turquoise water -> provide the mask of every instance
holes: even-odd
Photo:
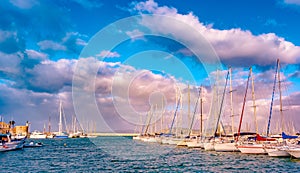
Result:
[[[24,148],[23,150],[0,153],[0,172],[300,172],[300,160],[287,158],[272,158],[265,155],[247,155],[239,153],[228,153],[206,152],[199,149],[178,148],[173,146],[145,143],[139,141],[135,141],[130,138],[118,137],[99,137],[92,139],[74,139],[56,140],[52,139],[48,140],[35,140],[43,142],[46,146],[39,148]]]

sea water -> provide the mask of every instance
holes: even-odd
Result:
[[[250,155],[239,153],[219,153],[213,151],[209,152],[198,149],[192,149],[167,145],[162,145],[154,143],[147,143],[140,141],[136,141],[129,137],[99,137],[89,139],[85,138],[71,139],[63,139],[59,140],[55,139],[33,140],[44,143],[44,147],[34,148],[25,148],[21,150],[0,153],[0,172],[300,172],[300,160],[288,158],[275,158],[264,155]]]

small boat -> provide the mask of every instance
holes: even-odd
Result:
[[[0,152],[4,152],[9,151],[17,150],[19,149],[15,146],[16,147],[10,147],[5,145],[1,143],[0,144]]]
[[[15,150],[22,149],[26,139],[26,137],[22,139],[18,140],[13,140],[11,139],[11,135],[9,134],[0,134],[0,152],[9,151]]]
[[[32,148],[37,147],[41,147],[44,145],[40,142],[36,142],[35,144],[32,140],[30,143],[24,144],[24,146],[22,147],[27,148]]]

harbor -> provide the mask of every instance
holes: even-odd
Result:
[[[52,1],[26,0],[1,0],[0,9],[0,172],[206,172],[300,172],[300,51],[300,3],[296,0],[279,0],[263,1],[255,0],[231,1],[205,0],[201,1],[161,0],[90,0]]]

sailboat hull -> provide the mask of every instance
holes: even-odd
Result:
[[[214,145],[214,143],[209,143],[211,142],[207,143],[204,143],[204,150],[207,151],[214,151],[215,150]]]
[[[68,138],[68,136],[66,135],[57,135],[53,138],[64,139]]]
[[[291,148],[293,149],[288,149],[287,152],[292,156],[296,158],[300,158],[300,148]]]
[[[289,157],[290,155],[287,151],[278,149],[279,148],[267,148],[265,149],[269,156],[274,157]]]
[[[190,148],[204,148],[203,143],[199,141],[195,140],[193,141],[191,141],[187,142],[187,147]]]
[[[248,154],[267,154],[267,152],[265,150],[263,145],[261,144],[250,144],[248,145],[241,145],[237,147],[241,152],[241,153]]]
[[[220,152],[238,152],[239,150],[236,145],[236,143],[215,143],[214,146],[215,151]]]

